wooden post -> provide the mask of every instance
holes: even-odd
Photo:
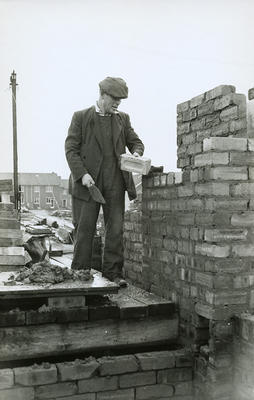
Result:
[[[10,80],[12,88],[12,104],[13,126],[13,173],[14,195],[14,199],[15,209],[19,209],[19,203],[18,199],[19,195],[18,178],[18,163],[17,142],[17,128],[16,107],[16,85],[17,87],[16,78],[16,74],[14,70],[11,75]]]

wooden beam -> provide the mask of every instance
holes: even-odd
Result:
[[[55,355],[64,355],[76,353],[88,352],[103,348],[105,351],[109,348],[121,346],[159,344],[176,342],[177,336],[178,323],[177,319],[172,319],[155,317],[145,319],[119,320],[103,320],[90,322],[86,321],[80,323],[64,324],[54,324],[23,326],[0,328],[0,361],[26,359],[38,357],[45,357]]]

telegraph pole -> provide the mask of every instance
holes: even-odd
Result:
[[[14,70],[13,71],[10,78],[10,84],[12,87],[12,105],[13,127],[13,172],[14,194],[14,199],[15,209],[17,209],[18,211],[19,205],[19,200],[18,202],[19,196],[18,175],[18,162],[17,141],[17,127],[16,106],[16,85],[17,87],[16,78],[16,74]]]

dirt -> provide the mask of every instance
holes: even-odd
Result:
[[[17,275],[11,275],[9,278],[9,282],[12,282],[13,285],[16,282],[22,282],[25,284],[44,284],[46,283],[55,284],[68,281],[85,281],[92,280],[93,276],[90,271],[86,270],[71,270],[70,268],[57,266],[52,264],[47,260],[33,264],[31,268],[23,267]]]

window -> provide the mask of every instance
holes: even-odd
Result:
[[[65,199],[62,200],[62,205],[64,208],[67,207],[67,200]]]
[[[40,187],[39,186],[35,186],[34,188],[34,192],[40,192]]]
[[[34,204],[39,204],[39,198],[37,197],[35,198],[34,199]]]
[[[20,185],[20,192],[24,193],[24,185]]]
[[[46,204],[52,204],[53,202],[53,198],[49,197],[46,197]]]
[[[68,193],[67,189],[63,189],[63,195],[67,195]]]
[[[53,187],[51,186],[46,186],[46,192],[53,192]]]

